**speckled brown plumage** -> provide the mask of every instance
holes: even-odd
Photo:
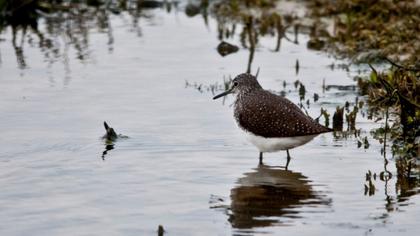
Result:
[[[233,81],[237,95],[234,107],[234,115],[237,122],[241,128],[256,135],[268,138],[293,137],[318,134],[331,131],[332,130],[319,124],[302,112],[299,107],[285,98],[281,97],[263,89],[253,75],[249,74],[240,74]]]

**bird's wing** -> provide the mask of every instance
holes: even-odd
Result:
[[[236,113],[236,119],[241,127],[257,135],[265,137],[291,137],[318,134],[330,131],[331,130],[319,124],[302,112],[299,107],[285,98],[264,91],[256,96],[252,96],[253,102],[242,101],[247,105],[242,107],[239,112]]]

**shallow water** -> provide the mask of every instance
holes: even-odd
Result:
[[[388,153],[389,164],[385,167],[394,175],[389,181],[373,180],[376,190],[373,195],[365,194],[366,172],[378,173],[384,171],[384,158],[381,152],[382,145],[369,135],[370,128],[382,126],[358,115],[357,126],[362,129],[362,137],[369,136],[370,145],[368,149],[357,148],[357,137],[335,138],[332,133],[320,135],[308,144],[291,151],[292,159],[288,172],[278,166],[285,165],[286,152],[265,154],[264,166],[258,166],[258,151],[248,143],[234,123],[232,115],[232,98],[213,101],[211,92],[198,90],[186,83],[206,86],[217,83],[223,83],[223,79],[244,72],[247,67],[249,50],[241,49],[236,53],[222,58],[215,49],[218,44],[216,22],[210,16],[207,27],[201,15],[190,18],[183,13],[181,4],[178,10],[166,11],[162,9],[145,10],[136,27],[128,12],[107,15],[113,32],[89,22],[90,29],[73,31],[79,45],[60,32],[51,32],[44,17],[38,21],[39,30],[52,40],[53,47],[39,47],[35,33],[28,31],[21,49],[23,56],[16,56],[20,51],[13,47],[11,26],[0,33],[0,94],[0,124],[2,148],[0,152],[0,235],[154,235],[161,224],[168,235],[277,235],[281,233],[289,235],[309,234],[314,235],[409,235],[418,234],[417,220],[420,216],[418,186],[403,192],[397,183],[395,163]],[[340,63],[324,54],[306,49],[307,36],[299,35],[299,45],[283,40],[280,52],[272,52],[277,40],[266,36],[260,40],[252,66],[253,73],[260,67],[259,80],[263,87],[275,91],[285,90],[288,98],[298,104],[299,94],[293,83],[298,80],[305,84],[309,99],[317,92],[321,99],[306,109],[314,117],[319,116],[320,106],[333,112],[336,106],[355,99],[358,91],[331,89],[323,92],[322,86],[324,79],[326,85],[356,85],[351,78],[359,68],[351,68],[349,72],[339,69],[331,70],[329,64]],[[119,140],[105,155],[106,143],[102,140],[104,120],[128,138]],[[297,59],[300,65],[299,72],[294,71]]]

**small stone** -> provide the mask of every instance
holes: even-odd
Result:
[[[218,45],[217,50],[221,56],[225,56],[236,52],[239,50],[239,47],[235,45],[228,43],[224,41],[223,41]]]

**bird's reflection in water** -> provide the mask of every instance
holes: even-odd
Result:
[[[105,161],[105,157],[110,150],[114,149],[114,145],[113,143],[111,144],[105,144],[105,149],[102,153],[102,160]]]
[[[288,218],[290,220],[294,218],[299,218],[299,209],[305,205],[311,206],[326,205],[330,205],[330,200],[317,194],[312,188],[307,178],[300,173],[285,170],[278,168],[261,165],[252,172],[246,173],[244,177],[240,178],[236,187],[231,190],[231,202],[229,214],[229,221],[234,229],[247,229],[261,227],[266,227],[276,225],[285,225],[284,218]]]

